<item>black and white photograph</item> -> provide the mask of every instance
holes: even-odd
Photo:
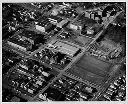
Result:
[[[2,102],[38,102],[43,104],[43,102],[60,101],[62,102],[75,101],[79,102],[84,101],[110,101],[126,101],[126,2],[87,2],[89,1],[78,2],[77,0],[73,2],[56,2],[46,1],[38,2],[34,1],[30,2],[2,2],[2,47],[2,74],[1,72],[2,80]]]

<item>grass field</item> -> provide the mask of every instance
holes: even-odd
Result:
[[[98,84],[102,84],[106,78],[110,70],[111,64],[109,63],[104,62],[95,58],[90,56],[86,56],[84,55],[76,64],[76,66],[74,66],[70,69],[67,71],[70,73],[83,79],[84,80],[90,81],[90,82]]]

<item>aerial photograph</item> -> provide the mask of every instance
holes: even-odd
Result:
[[[27,102],[60,101],[126,101],[126,2],[31,2],[17,3],[13,2],[9,3],[4,3],[3,1],[2,6],[2,102]]]

